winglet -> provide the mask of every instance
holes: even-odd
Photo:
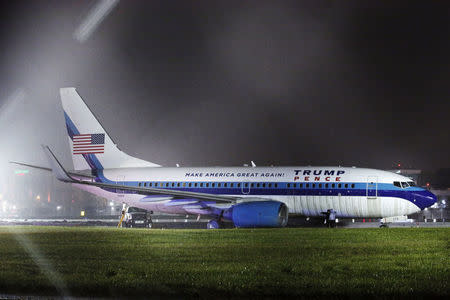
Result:
[[[42,145],[42,147],[46,155],[51,168],[53,173],[58,180],[65,182],[73,182],[75,181],[66,171],[62,166],[48,146]]]

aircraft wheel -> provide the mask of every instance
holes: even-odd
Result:
[[[220,228],[219,223],[217,220],[210,220],[207,224],[207,229],[218,229]]]
[[[147,225],[147,226],[149,229],[153,228],[153,223],[150,221]]]

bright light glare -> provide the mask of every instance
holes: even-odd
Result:
[[[61,206],[57,206],[56,210],[57,208],[57,210],[61,210],[62,207]]]
[[[12,113],[20,102],[25,99],[26,94],[24,89],[23,88],[19,88],[13,92],[3,103],[4,103],[1,107],[0,113],[0,117],[2,121],[6,121],[5,118],[9,118],[12,117],[13,113]]]
[[[28,236],[25,231],[19,227],[10,227],[6,226],[7,230],[8,230],[14,234],[14,238],[19,242],[23,249],[27,251],[28,255],[32,258],[33,262],[39,267],[42,273],[57,290],[62,299],[69,299],[69,293],[66,285],[61,274],[58,273],[54,267],[52,261],[48,260],[39,249]]]
[[[75,39],[81,43],[85,42],[100,24],[118,3],[120,0],[99,0],[95,6],[90,10],[87,16],[77,29],[75,31],[73,35],[74,39]]]

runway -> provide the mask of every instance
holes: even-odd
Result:
[[[110,227],[116,227],[119,221],[119,218],[95,219],[90,219],[86,218],[82,219],[71,218],[63,219],[58,218],[48,219],[40,219],[0,218],[0,226],[15,225],[48,226],[68,226],[72,227],[83,226]],[[154,229],[206,229],[206,224],[209,219],[181,218],[178,216],[170,217],[166,216],[156,217],[152,218]],[[431,222],[394,222],[389,224],[389,227],[396,228],[433,228],[450,227],[450,222]],[[316,228],[327,227],[320,218],[307,221],[305,218],[292,218],[289,222],[287,227],[296,228]],[[336,228],[377,228],[381,224],[376,220],[363,222],[360,220],[353,222],[350,220],[343,220],[336,224]],[[226,228],[233,228],[232,223],[226,223]]]

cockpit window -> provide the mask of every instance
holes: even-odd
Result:
[[[396,181],[395,182],[394,180],[393,185],[398,187],[401,188],[400,182]]]
[[[410,187],[412,187],[416,186],[415,182],[411,181],[408,182],[408,183]]]
[[[406,182],[401,182],[403,188],[405,188],[409,187],[408,183]]]

